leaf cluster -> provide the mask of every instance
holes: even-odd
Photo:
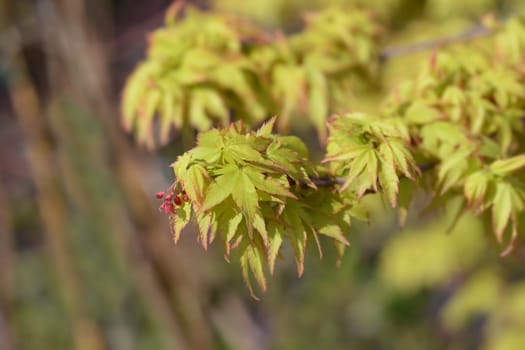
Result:
[[[360,197],[368,191],[378,192],[378,183],[382,192],[386,194],[392,206],[396,207],[399,188],[399,179],[400,173],[413,181],[419,170],[409,148],[410,139],[407,128],[399,119],[382,119],[360,113],[352,113],[335,117],[330,124],[330,136],[327,147],[327,155],[324,162],[329,162],[333,174],[344,178],[344,182],[339,190],[342,191],[351,186],[356,193]]]
[[[511,226],[511,236],[508,248],[504,253],[509,252],[517,236],[518,220],[524,209],[525,191],[521,169],[525,166],[524,158],[525,146],[523,142],[525,97],[525,75],[519,59],[525,52],[525,25],[519,17],[503,25],[497,34],[483,42],[432,55],[427,65],[415,79],[400,86],[388,99],[384,113],[388,117],[401,118],[414,144],[414,158],[437,164],[434,172],[428,176],[429,185],[434,195],[433,205],[441,205],[454,197],[464,197],[464,210],[473,209],[478,215],[490,207],[494,231],[497,239],[501,243],[506,228]]]
[[[180,156],[172,166],[177,180],[173,186],[174,190],[186,191],[190,201],[176,208],[172,221],[175,242],[179,239],[182,230],[193,216],[197,223],[199,241],[205,249],[218,235],[222,241],[227,261],[233,248],[240,250],[240,261],[246,283],[254,296],[249,275],[251,271],[262,291],[266,289],[265,268],[272,273],[283,242],[288,241],[293,249],[299,276],[303,273],[305,249],[310,242],[315,242],[322,256],[319,234],[333,240],[340,254],[349,243],[345,236],[349,229],[352,215],[359,216],[355,199],[351,193],[340,193],[330,188],[318,188],[310,177],[317,173],[309,162],[308,152],[302,141],[294,136],[280,136],[271,133],[275,118],[254,132],[249,132],[240,122],[221,130],[213,129],[199,135],[196,147]]]
[[[337,92],[351,81],[373,75],[378,61],[379,28],[366,11],[355,9],[346,12],[334,7],[305,17],[305,29],[292,35],[268,34],[262,29],[239,18],[223,14],[202,12],[192,7],[186,7],[184,17],[178,21],[175,16],[182,7],[178,2],[168,14],[165,27],[156,30],[149,37],[147,57],[130,76],[124,89],[122,106],[123,124],[127,130],[134,130],[138,142],[154,148],[154,132],[157,121],[161,144],[168,143],[171,129],[180,130],[186,126],[202,132],[219,125],[224,127],[234,120],[243,120],[245,124],[253,127],[273,115],[279,115],[279,130],[288,130],[291,116],[304,115],[316,127],[322,140],[326,137],[325,121]]]

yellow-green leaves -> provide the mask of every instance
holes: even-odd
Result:
[[[517,236],[518,218],[522,215],[525,208],[525,191],[519,180],[519,176],[515,172],[525,166],[523,154],[512,158],[497,160],[484,169],[479,170],[470,174],[466,179],[464,185],[464,195],[467,200],[468,206],[474,209],[478,214],[491,207],[491,213],[494,233],[498,242],[502,243],[505,231],[510,225],[511,231],[511,235],[509,244],[503,254],[509,253]]]
[[[474,146],[473,144],[457,149],[448,157],[441,161],[438,172],[438,180],[439,194],[442,194],[461,183],[468,171],[471,161],[470,157],[474,151]]]
[[[236,166],[232,165],[224,168],[220,175],[212,182],[208,188],[204,201],[202,208],[203,211],[207,211],[211,209],[218,204],[223,202],[227,197],[231,195],[233,191],[239,184],[239,179],[242,173],[242,171]]]
[[[399,179],[395,169],[393,153],[389,146],[383,146],[381,150],[383,161],[381,164],[381,171],[379,175],[379,179],[381,186],[383,190],[390,202],[393,208],[397,205],[397,200],[399,184]]]
[[[490,170],[495,174],[502,176],[504,176],[524,167],[525,167],[525,153],[511,158],[499,160],[496,161],[490,165]]]
[[[187,203],[180,206],[176,206],[174,215],[172,218],[171,226],[173,231],[173,238],[175,243],[177,243],[180,237],[182,230],[189,222],[191,218],[191,205]]]
[[[489,172],[481,170],[474,173],[468,176],[465,181],[464,188],[464,195],[467,200],[468,207],[472,207],[476,208],[479,213],[485,209],[485,196],[487,192],[490,182],[492,178]]]
[[[308,159],[308,152],[304,144],[296,137],[274,135],[271,131],[275,118],[255,132],[250,132],[239,123],[221,130],[215,129],[199,134],[197,146],[179,157],[173,165],[176,179],[173,189],[187,194],[190,201],[175,208],[172,218],[175,241],[179,238],[182,228],[188,223],[191,211],[198,225],[198,240],[205,249],[217,235],[222,240],[227,260],[233,248],[238,248],[240,252],[240,262],[247,285],[251,292],[255,296],[250,280],[251,275],[263,291],[266,287],[266,267],[272,274],[282,245],[288,242],[293,249],[299,276],[303,273],[305,250],[312,241],[321,249],[319,235],[335,241],[340,253],[349,243],[346,237],[350,226],[350,218],[358,207],[355,196],[350,193],[339,193],[331,188],[317,188],[311,177],[317,176]]]
[[[506,183],[498,183],[496,186],[496,192],[494,196],[492,209],[492,213],[494,229],[497,238],[500,243],[502,242],[502,238],[503,232],[508,223],[512,213],[513,209],[513,202],[512,200],[515,194],[513,192],[512,186]]]
[[[204,13],[188,6],[184,19],[176,21],[174,16],[169,16],[165,27],[158,29],[150,35],[147,59],[137,67],[128,80],[123,93],[122,111],[124,123],[127,129],[135,131],[139,142],[151,148],[157,143],[152,131],[156,115],[160,120],[160,144],[168,143],[171,129],[179,130],[186,124],[197,130],[208,130],[217,124],[225,126],[229,123],[231,110],[235,110],[250,122],[257,122],[268,116],[261,105],[254,86],[251,82],[251,75],[255,74],[254,68],[242,50],[242,41],[247,32],[257,36],[262,33],[225,15]]]
[[[395,92],[389,101],[389,113],[401,117],[413,131],[415,136],[420,136],[427,151],[443,160],[450,155],[451,150],[445,153],[440,144],[436,144],[436,140],[452,141],[456,144],[465,144],[482,135],[491,135],[506,156],[518,142],[514,136],[524,131],[522,119],[525,103],[525,74],[517,62],[511,59],[503,59],[493,53],[500,51],[503,45],[497,41],[484,46],[466,47],[458,48],[450,52],[439,52],[426,68],[409,84],[405,84],[402,90]],[[517,23],[509,23],[508,26],[515,26]],[[503,26],[503,32],[507,31],[507,26]],[[525,52],[521,47],[521,55]]]
[[[250,269],[260,287],[264,292],[266,289],[266,279],[265,275],[264,268],[266,261],[264,249],[258,249],[258,246],[255,244],[244,244],[244,250],[241,255],[240,260],[242,271],[243,276],[249,290],[253,298],[258,299],[251,285],[249,274]]]
[[[365,115],[355,113],[335,117],[329,125],[330,131],[327,148],[327,153],[324,162],[329,162],[334,173],[346,179],[339,191],[343,191],[349,188],[356,192],[358,196],[362,196],[366,191],[378,192],[378,183],[381,190],[387,197],[393,207],[397,205],[397,199],[400,175],[413,179],[420,172],[411,153],[408,148],[409,137],[408,132],[402,123],[396,119],[380,119]]]
[[[525,157],[523,153],[523,133],[525,129],[523,114],[525,107],[525,74],[519,63],[525,53],[524,37],[525,29],[521,20],[512,20],[500,27],[500,33],[495,35],[496,40],[487,39],[486,45],[466,46],[446,52],[439,52],[430,60],[428,66],[412,81],[396,91],[389,100],[385,116],[390,117],[399,117],[409,130],[415,157],[436,164],[435,170],[425,178],[434,196],[433,204],[445,203],[462,192],[465,199],[465,209],[471,209],[478,214],[486,212],[490,214],[494,233],[498,242],[510,241],[504,254],[510,251],[517,236],[518,222],[523,213],[523,199],[525,194],[523,172]],[[510,239],[505,238],[506,232],[510,232]]]
[[[233,199],[243,215],[249,232],[249,234],[254,226],[259,232],[263,241],[267,242],[267,237],[265,237],[264,233],[266,229],[260,227],[264,227],[264,223],[259,226],[255,225],[254,223],[259,201],[257,192],[254,185],[242,169],[238,178],[238,182],[233,191],[232,194]]]
[[[356,9],[349,11],[328,9],[315,16],[310,16],[303,30],[286,38],[271,35],[241,19],[223,14],[205,13],[188,6],[184,18],[176,20],[175,12],[170,10],[165,26],[150,34],[146,61],[139,64],[128,80],[124,89],[122,103],[122,117],[126,130],[135,132],[138,142],[151,148],[159,143],[153,132],[155,121],[159,119],[160,144],[168,143],[171,129],[178,131],[186,125],[201,132],[217,126],[225,126],[232,120],[243,120],[250,128],[275,115],[279,115],[278,127],[282,130],[289,130],[291,116],[306,116],[317,130],[320,139],[324,141],[326,134],[325,121],[336,99],[334,91],[342,81],[366,81],[363,77],[372,77],[379,60],[377,26],[366,12]]]

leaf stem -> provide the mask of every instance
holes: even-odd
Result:
[[[309,179],[318,187],[333,187],[337,185],[341,185],[345,183],[346,179],[343,177],[337,177],[326,175],[325,176],[315,177],[313,176]],[[421,172],[425,172],[431,170],[439,163],[435,161],[431,161],[426,163],[418,164],[418,167]],[[305,183],[300,185],[304,187],[308,187]]]

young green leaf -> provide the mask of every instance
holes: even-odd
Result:
[[[384,191],[392,206],[392,207],[396,207],[397,203],[397,199],[399,183],[399,179],[397,175],[395,170],[393,154],[391,148],[387,145],[381,145],[380,150],[382,161],[380,162],[379,175],[379,180],[382,190]]]
[[[525,154],[523,154],[510,158],[496,161],[490,165],[490,170],[497,175],[504,176],[517,170],[525,167]]]
[[[173,239],[176,244],[180,237],[182,230],[186,227],[190,220],[191,216],[191,204],[187,203],[183,205],[175,207],[175,213],[171,220],[173,235]]]
[[[231,164],[227,167],[223,168],[223,173],[214,180],[209,186],[207,190],[206,195],[202,207],[202,211],[207,211],[224,201],[227,197],[231,195],[237,185],[242,174],[241,170]]]
[[[504,230],[507,225],[512,213],[512,190],[509,184],[503,183],[499,183],[496,188],[496,192],[493,204],[492,210],[492,214],[494,229],[498,242],[502,243],[503,234]]]
[[[258,203],[258,196],[255,187],[248,177],[244,171],[240,171],[240,173],[236,180],[235,186],[232,192],[232,197],[235,202],[240,209],[246,221],[247,227],[249,232],[251,232],[256,212],[259,206]]]
[[[268,262],[270,274],[274,274],[275,261],[279,253],[280,248],[283,242],[283,237],[284,235],[279,226],[272,222],[270,222],[268,226],[270,241],[268,248]]]

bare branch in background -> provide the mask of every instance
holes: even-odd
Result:
[[[483,25],[477,25],[458,33],[441,38],[423,41],[415,43],[402,45],[396,45],[384,48],[380,55],[380,59],[383,61],[405,55],[418,52],[435,49],[450,45],[456,43],[464,42],[488,35],[492,33],[493,29]]]

